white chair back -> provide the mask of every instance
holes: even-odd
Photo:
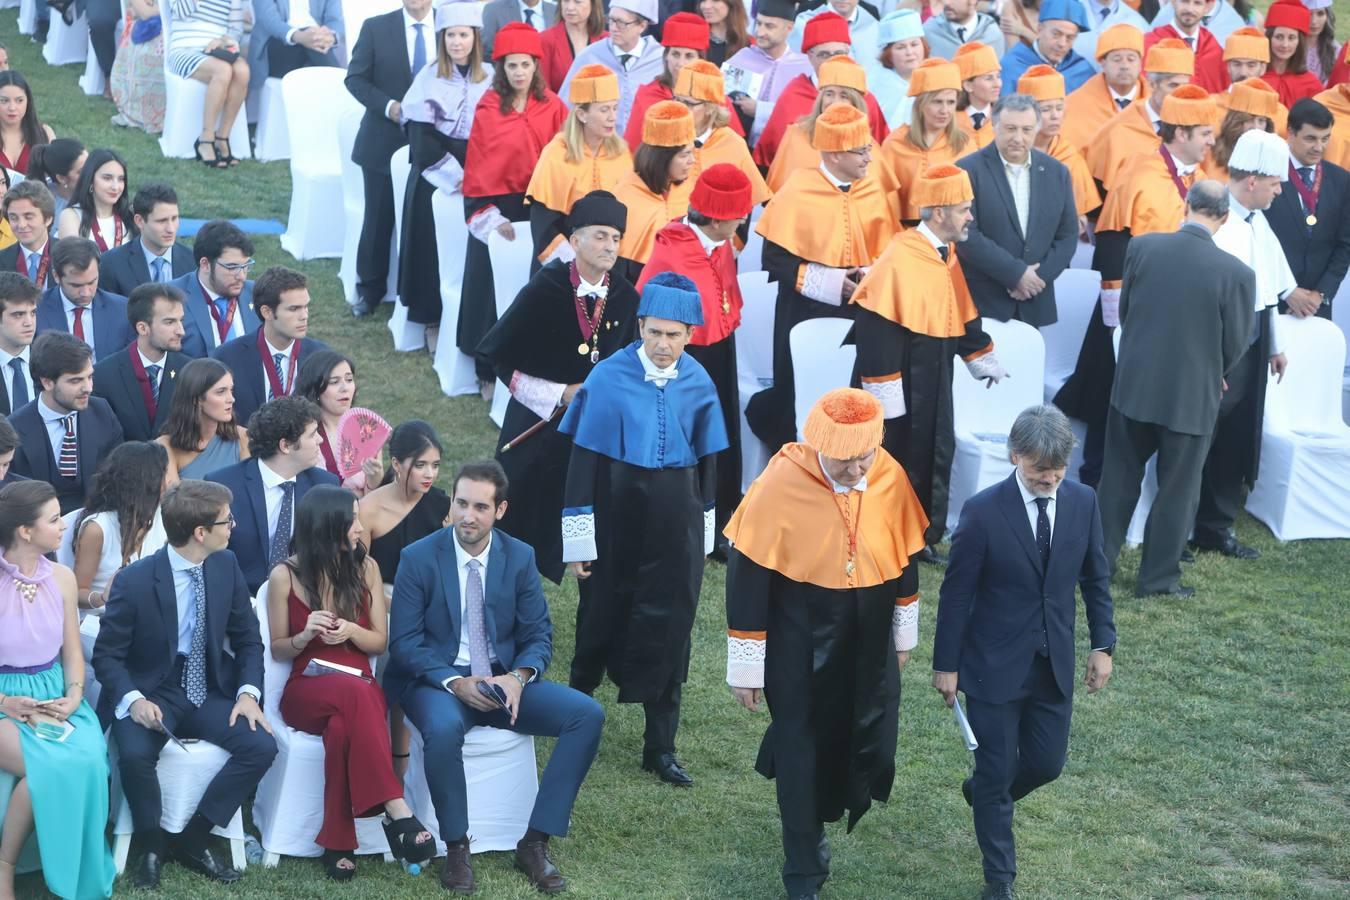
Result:
[[[489,235],[488,246],[493,274],[496,310],[498,318],[504,315],[528,281],[532,251],[529,222],[514,222],[515,240],[508,240],[495,230]],[[501,427],[509,398],[509,392],[504,384],[498,379],[489,416],[493,422]]]
[[[745,245],[738,257],[738,270],[743,273],[750,273],[762,271],[762,254],[764,239],[758,232],[752,229],[749,234]]]
[[[958,363],[953,374],[954,429],[957,434],[1006,435],[1017,415],[1028,407],[1042,403],[1045,356],[1044,342],[1036,328],[1018,321],[1000,322],[985,317],[981,326],[994,342],[994,351],[1010,375],[992,388],[970,375],[965,366]]]
[[[271,642],[270,619],[268,604],[268,583],[264,582],[254,599],[254,610],[259,623],[259,632],[264,651],[264,690],[263,707],[265,715],[278,726],[282,725],[279,709],[280,700],[286,682],[290,675],[291,665],[289,660],[278,660],[272,655]]]
[[[1039,328],[1045,347],[1044,398],[1048,402],[1053,399],[1075,368],[1084,337],[1100,292],[1101,276],[1097,271],[1080,269],[1065,269],[1054,282],[1057,312],[1057,322]]]
[[[358,107],[343,112],[338,121],[338,150],[343,186],[343,205],[345,216],[342,261],[338,272],[344,288],[345,299],[350,304],[355,303],[357,278],[356,261],[365,205],[362,170],[350,159],[364,111]]]
[[[1291,362],[1281,382],[1272,376],[1268,382],[1265,412],[1266,430],[1314,434],[1339,434],[1348,431],[1341,414],[1342,382],[1346,359],[1346,339],[1334,323],[1315,317],[1300,319],[1282,314],[1276,324],[1283,347]]]
[[[794,371],[795,403],[795,419],[800,440],[800,429],[814,403],[828,391],[849,385],[856,358],[856,349],[853,345],[843,346],[843,341],[854,324],[851,320],[838,318],[818,318],[802,322],[793,327],[789,335],[790,349]]]
[[[399,0],[342,0],[343,28],[347,44],[346,53],[349,58],[351,49],[354,47],[366,19],[401,8]]]
[[[738,280],[744,303],[740,325],[735,333],[738,378],[743,385],[756,384],[752,392],[768,386],[763,380],[772,380],[773,331],[776,314],[777,285],[768,281],[767,272],[751,271],[740,274]]]
[[[289,141],[291,148],[303,148],[304,153],[295,153],[291,162],[293,171],[301,161],[307,171],[338,174],[342,171],[339,155],[338,122],[346,109],[361,108],[344,86],[345,71],[337,67],[323,66],[308,66],[291,71],[280,80]]]
[[[27,35],[33,34],[36,26],[37,0],[19,0],[20,11],[18,15],[18,30],[20,34]]]
[[[463,203],[461,194],[447,194],[439,189],[431,195],[441,282],[442,316],[433,366],[439,378],[442,391],[448,396],[470,395],[478,392],[476,372],[473,359],[459,350],[456,340],[460,306],[466,243],[469,238],[463,212]]]
[[[75,564],[75,558],[74,554],[76,535],[75,525],[82,511],[81,507],[61,516],[62,520],[66,526],[61,538],[61,542],[56,552],[56,562],[73,569]]]

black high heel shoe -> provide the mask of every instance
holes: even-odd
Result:
[[[414,815],[396,820],[387,819],[381,823],[388,841],[391,854],[403,862],[409,864],[425,862],[433,857],[436,851],[436,840]],[[429,839],[419,843],[416,839],[418,835],[425,832],[429,835]]]
[[[214,141],[214,146],[217,156],[229,167],[237,167],[240,161],[232,155],[232,151],[228,137],[223,137],[217,134]],[[224,144],[224,149],[222,153],[220,145]]]
[[[218,156],[209,160],[202,155],[201,146],[210,146],[214,153],[217,153],[214,141],[210,140],[198,140],[194,142],[194,151],[196,160],[204,164],[209,168],[218,169],[224,168],[229,164]]]

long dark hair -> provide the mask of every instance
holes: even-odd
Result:
[[[1328,79],[1336,61],[1337,51],[1335,40],[1335,29],[1336,23],[1334,10],[1329,6],[1325,11],[1327,19],[1322,31],[1314,37],[1311,32],[1306,40],[1317,50],[1319,71],[1312,73],[1325,83]]]
[[[1303,32],[1296,31],[1298,36],[1295,51],[1286,63],[1285,74],[1305,74],[1307,70],[1307,50],[1309,39],[1309,35]],[[1268,41],[1272,38],[1275,27],[1267,27],[1265,31]],[[1275,58],[1272,46],[1271,53],[1271,67],[1273,68]]]
[[[169,456],[163,446],[154,442],[131,441],[117,446],[102,462],[95,473],[85,505],[75,525],[77,537],[85,520],[96,513],[108,511],[116,513],[121,534],[122,564],[126,565],[138,537],[148,531],[152,524],[159,502]]]
[[[81,217],[78,234],[82,237],[89,237],[97,214],[96,202],[93,193],[94,179],[99,169],[109,162],[114,162],[122,167],[125,181],[122,193],[114,205],[113,212],[114,217],[121,220],[129,235],[135,236],[138,232],[133,219],[130,201],[129,171],[126,162],[115,150],[100,147],[90,153],[72,194],[72,205],[78,205]]]
[[[649,145],[644,143],[639,145],[634,157],[634,171],[653,194],[664,195],[671,187],[670,164],[684,149],[684,145],[670,147]]]
[[[36,147],[30,152],[29,167],[25,177],[55,184],[57,176],[65,176],[86,148],[78,139],[62,137]]]
[[[433,427],[423,420],[408,420],[395,427],[391,435],[389,443],[390,463],[385,473],[380,485],[391,484],[394,480],[393,461],[414,460],[428,450],[432,448],[443,454],[443,448]]]
[[[354,380],[356,376],[356,367],[350,357],[336,350],[326,349],[306,354],[297,374],[296,394],[312,401],[317,404],[320,397],[328,387],[328,381],[334,369],[345,362],[351,370]]]
[[[499,97],[499,112],[504,115],[512,111],[515,92],[511,86],[505,70],[505,57],[493,61],[494,70],[492,89]],[[529,86],[527,90],[527,96],[538,102],[542,102],[546,98],[547,88],[543,78],[539,59],[534,57],[536,66]]]
[[[12,546],[18,528],[35,524],[44,506],[57,497],[55,490],[47,481],[25,480],[12,483],[0,490],[0,548],[8,549]]]
[[[230,373],[228,367],[214,359],[204,358],[191,361],[175,376],[176,384],[168,418],[161,430],[161,434],[168,436],[170,445],[177,450],[185,452],[196,452],[200,450],[200,406],[202,397],[223,378]],[[232,417],[230,421],[217,423],[216,435],[227,442],[238,442],[237,418]]]
[[[349,490],[335,485],[319,485],[308,490],[295,508],[295,521],[291,541],[293,557],[285,563],[294,578],[305,591],[310,609],[323,609],[325,592],[331,595],[333,613],[355,623],[368,606],[369,596],[363,575],[367,547],[359,540],[354,548],[347,546],[346,539],[355,517],[356,495]]]
[[[20,123],[20,130],[24,143],[30,148],[47,142],[46,133],[38,116],[33,93],[26,79],[17,71],[11,69],[0,72],[0,88],[11,86],[20,88],[26,94],[26,109],[24,117]]]

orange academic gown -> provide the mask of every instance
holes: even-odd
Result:
[[[757,164],[766,168],[771,164],[786,130],[803,117],[810,114],[819,91],[815,82],[804,74],[791,79],[775,102],[773,111],[755,145],[753,157]],[[889,130],[879,105],[872,93],[868,92],[864,97],[874,142],[878,145],[885,140]]]
[[[1112,190],[1122,168],[1136,156],[1155,153],[1161,142],[1146,109],[1146,103],[1135,102],[1107,122],[1090,141],[1085,156],[1092,177],[1098,181],[1108,193]]]
[[[1062,131],[1042,150],[1068,168],[1074,193],[1076,212],[1083,216],[1102,205],[1102,195],[1098,189],[1085,160],[1077,147],[1065,139]]]
[[[594,190],[614,191],[620,179],[633,170],[632,158],[626,147],[617,157],[593,153],[583,144],[584,159],[569,163],[566,158],[566,143],[559,133],[543,149],[526,190],[526,199],[530,207],[530,217],[536,262],[543,262],[564,238],[564,221],[577,199]]]
[[[1342,83],[1315,96],[1314,99],[1325,106],[1334,116],[1333,134],[1325,156],[1327,160],[1343,167],[1350,167],[1350,84]]]
[[[1116,104],[1103,74],[1099,73],[1067,96],[1064,122],[1061,131],[1061,136],[1085,154],[1093,138],[1100,129],[1121,110]],[[1133,103],[1137,103],[1147,98],[1150,91],[1146,79],[1141,75]]]
[[[951,147],[945,135],[940,136],[931,148],[924,150],[914,145],[909,139],[910,126],[904,125],[892,132],[881,147],[880,159],[889,169],[895,180],[900,200],[900,217],[903,222],[917,221],[919,217],[919,207],[909,201],[910,189],[922,171],[932,166],[951,163],[976,149],[974,141],[967,141],[962,151],[958,153]]]

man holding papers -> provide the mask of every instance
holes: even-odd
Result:
[[[1116,636],[1096,493],[1080,484],[1063,480],[1075,440],[1066,416],[1048,404],[1023,410],[1011,428],[1007,443],[1015,473],[967,501],[952,540],[947,572],[941,590],[934,637],[933,684],[950,707],[958,690],[965,692],[969,723],[977,742],[974,774],[961,785],[966,801],[973,806],[976,835],[982,852],[985,882],[982,898],[1012,898],[1016,868],[1012,827],[1013,802],[1057,778],[1065,762],[1072,707],[1074,655],[1075,583],[1082,589],[1091,641],[1084,682],[1090,694],[1100,689],[1110,677]]]

